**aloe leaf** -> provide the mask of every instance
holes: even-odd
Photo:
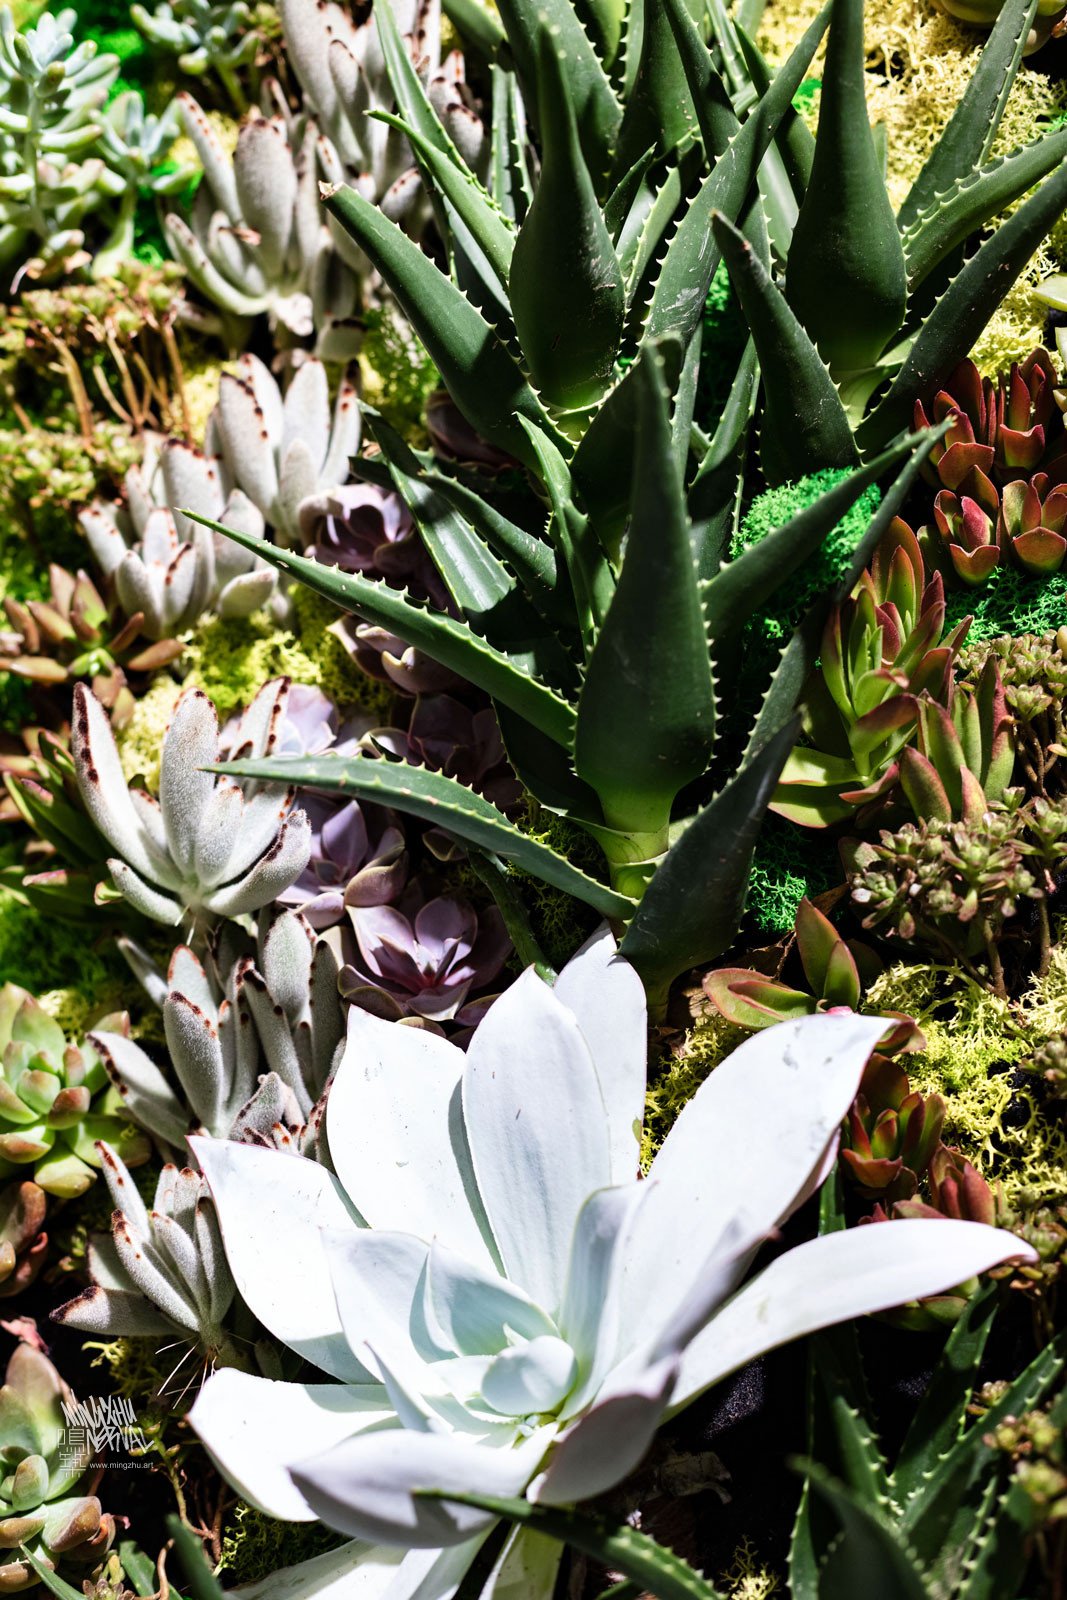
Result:
[[[690,543],[683,486],[672,444],[667,386],[658,350],[647,347],[635,368],[637,427],[632,469],[631,514],[624,559],[611,604],[589,657],[578,705],[574,751],[576,773],[598,793],[608,826],[624,831],[653,833],[667,824],[675,795],[705,771],[715,736],[715,695],[702,607]],[[669,626],[655,626],[653,618],[669,619]]]
[[[936,427],[921,431],[902,441],[905,446],[910,442],[914,447],[912,454],[890,486],[885,491],[867,529],[854,550],[850,563],[838,586],[833,598],[839,602],[845,599],[855,587],[893,521],[899,513],[933,446],[949,432],[955,418],[950,417]]]
[[[524,460],[527,450],[526,438],[516,419],[519,415],[552,429],[549,418],[515,362],[479,311],[402,230],[351,188],[343,185],[326,197],[326,206],[361,248],[387,282],[440,373],[452,397],[472,426],[486,439]]]
[[[704,581],[715,576],[729,548],[731,538],[739,523],[744,484],[743,452],[755,411],[759,388],[759,368],[753,341],[749,337],[714,434],[696,472],[689,490],[689,507],[692,520],[694,549],[699,577]]]
[[[430,555],[453,600],[473,629],[521,668],[562,686],[574,678],[574,668],[560,645],[508,569],[486,545],[473,526],[421,475],[417,458],[399,435],[378,417],[372,429],[390,464],[393,484],[411,512]]]
[[[622,112],[608,76],[570,0],[539,0],[535,6],[528,0],[500,0],[497,8],[510,44],[527,108],[538,108],[541,39],[551,36],[559,52],[566,56],[569,97],[576,117],[585,159],[596,181],[607,171],[610,153],[615,148]]]
[[[892,1524],[846,1486],[829,1475],[814,1461],[802,1465],[816,1493],[829,1503],[843,1528],[843,1536],[834,1544],[819,1574],[819,1600],[855,1600],[859,1594],[866,1600],[932,1600],[931,1593]]]
[[[1067,129],[1038,140],[976,174],[970,175],[939,197],[932,210],[918,218],[912,231],[903,238],[910,286],[914,289],[958,246],[962,244],[987,221],[1011,204],[1060,163],[1067,154]]]
[[[877,448],[910,420],[915,399],[933,389],[965,357],[1046,233],[1067,206],[1067,161],[1016,211],[998,226],[958,273],[924,322],[901,369],[887,393],[856,432],[861,451]]]
[[[958,1600],[1003,1600],[1004,1596],[1018,1595],[1030,1557],[1032,1538],[1044,1520],[1041,1508],[1023,1484],[1016,1480],[998,1499],[987,1526],[977,1532],[968,1555],[966,1578],[958,1591]]]
[[[907,298],[907,276],[900,234],[888,196],[867,113],[863,32],[863,0],[833,0],[813,165],[789,249],[785,283],[787,301],[834,370],[849,371],[865,368],[875,361],[902,326]]]
[[[442,0],[442,10],[456,29],[464,43],[486,59],[493,62],[506,42],[506,37],[496,14],[480,4],[478,0]]]
[[[533,197],[526,162],[525,115],[514,74],[494,62],[491,71],[492,119],[490,166],[492,197],[502,213],[515,222],[521,222]]]
[[[741,215],[761,162],[806,73],[828,23],[830,12],[828,4],[806,31],[763,98],[753,108],[737,135],[704,181],[673,234],[658,272],[644,329],[646,340],[674,332],[686,344],[703,312],[710,282],[721,255],[718,244],[709,231],[713,212],[720,212],[731,220]]]
[[[720,1593],[702,1576],[679,1557],[624,1521],[617,1522],[551,1506],[534,1504],[525,1499],[507,1499],[455,1492],[421,1491],[423,1497],[476,1507],[571,1546],[612,1571],[618,1571],[660,1600],[724,1600]]]
[[[663,10],[674,38],[676,51],[688,85],[689,97],[709,162],[720,157],[740,128],[740,124],[727,91],[714,65],[711,54],[685,0],[663,0]]]
[[[940,197],[975,171],[987,158],[1023,56],[1024,47],[1037,9],[1038,0],[1008,0],[1001,6],[965,92],[898,212],[897,223],[902,232],[909,231],[923,214],[936,206]]]
[[[754,758],[773,736],[793,718],[811,672],[818,658],[826,608],[825,604],[815,606],[792,635],[780,656],[748,739],[742,761],[743,766]]]
[[[402,593],[357,574],[343,572],[190,513],[191,518],[260,555],[345,610],[374,625],[383,626],[527,718],[534,725],[566,747],[571,743],[575,709],[551,688],[518,668],[507,656],[484,641],[465,624],[416,603]]]
[[[810,177],[814,156],[815,138],[803,118],[794,108],[786,114],[775,140],[775,148],[779,153],[797,205],[802,202]],[[734,31],[743,54],[754,87],[760,96],[765,94],[773,78],[771,70],[753,38],[739,19],[735,19]]]
[[[617,254],[624,274],[628,307],[632,310],[638,297],[637,292],[673,229],[674,221],[683,198],[683,183],[680,169],[674,165],[662,175],[658,189],[643,185],[641,194],[619,234]]]
[[[662,0],[631,0],[631,6],[643,8],[638,65],[626,98],[615,158],[615,171],[619,176],[651,142],[662,155],[668,155],[691,144],[698,135],[699,123],[689,83]]]
[[[820,467],[852,465],[858,458],[848,417],[825,361],[757,254],[751,242],[718,213],[712,225],[760,358],[763,388],[762,463],[771,484],[799,478]]]
[[[532,929],[526,909],[517,891],[515,882],[497,855],[471,849],[467,855],[471,869],[491,894],[500,912],[517,957],[523,968],[533,965],[546,982],[553,983],[557,975],[537,941]]]
[[[605,66],[609,69],[614,62],[621,45],[629,0],[574,0],[575,9]]]
[[[891,1488],[894,1499],[903,1505],[924,1488],[925,1480],[948,1450],[959,1441],[967,1421],[967,1409],[974,1388],[981,1359],[997,1310],[998,1288],[988,1281],[969,1302],[949,1335],[931,1379],[912,1418],[892,1471]]]
[[[532,203],[515,241],[510,274],[511,311],[532,379],[539,392],[555,407],[579,409],[594,402],[608,385],[622,337],[625,303],[623,276],[582,150],[565,67],[552,36],[545,32],[539,46],[541,173]]]
[[[527,425],[531,447],[537,459],[540,476],[547,490],[552,510],[551,525],[557,547],[564,559],[574,597],[579,632],[586,649],[590,648],[610,604],[614,586],[614,579],[589,518],[575,505],[570,471],[561,454],[543,431]]]
[[[127,1581],[133,1584],[137,1595],[146,1597],[154,1595],[158,1592],[159,1586],[155,1563],[130,1539],[121,1542],[118,1547],[119,1558]],[[179,1596],[175,1595],[172,1588],[173,1600],[180,1600]]]
[[[604,217],[610,234],[618,249],[619,238],[633,207],[637,203],[656,153],[654,146],[648,146],[635,160],[611,190],[603,206]]]
[[[521,782],[544,808],[568,818],[583,828],[594,829],[603,824],[602,810],[595,792],[577,778],[569,753],[498,702],[496,708],[498,720],[508,759]]]
[[[169,1515],[166,1520],[168,1530],[185,1573],[190,1600],[224,1600],[223,1590],[212,1574],[200,1542],[187,1526],[176,1515]]]
[[[622,952],[641,974],[652,1004],[664,1000],[670,983],[679,973],[720,956],[734,939],[744,903],[752,854],[769,800],[799,729],[795,719],[776,734],[726,784],[692,820],[668,852],[648,886],[621,945]]]
[[[384,111],[374,111],[371,116],[403,133],[411,144],[420,167],[432,188],[439,192],[465,226],[494,274],[497,295],[506,302],[507,284],[515,238],[513,230],[456,151],[456,159],[425,138],[421,131],[400,117]]]
[[[591,906],[605,917],[625,918],[632,912],[633,902],[593,879],[545,845],[523,833],[490,801],[445,774],[397,762],[360,756],[345,759],[327,754],[321,756],[228,763],[212,769],[235,777],[258,778],[281,784],[292,783],[393,807],[453,833],[477,847],[515,862],[534,876]]]

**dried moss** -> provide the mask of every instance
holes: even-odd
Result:
[[[719,1577],[718,1582],[730,1600],[767,1600],[782,1592],[779,1578],[766,1567],[759,1563],[757,1551],[749,1538],[745,1537],[735,1551],[731,1567]]]

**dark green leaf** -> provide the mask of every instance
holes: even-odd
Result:
[[[1039,244],[1067,205],[1067,162],[990,235],[962,268],[926,319],[887,395],[857,430],[857,439],[863,452],[878,447],[910,421],[915,400],[940,384],[967,354]]]
[[[673,234],[658,274],[643,334],[648,340],[673,332],[686,344],[703,312],[711,279],[720,258],[720,249],[710,229],[712,213],[719,211],[731,221],[743,212],[761,162],[804,77],[828,23],[831,8],[827,5],[806,31],[762,100],[755,106],[733,141],[704,181]]]
[[[814,158],[815,138],[799,113],[791,109],[784,118],[775,140],[775,147],[780,153],[797,205],[802,202],[809,181]],[[739,21],[735,21],[734,28],[754,86],[760,97],[766,93],[773,78],[772,72],[753,39]]]
[[[200,1541],[177,1516],[171,1515],[167,1517],[167,1528],[174,1542],[175,1549],[185,1573],[189,1592],[189,1600],[224,1600],[223,1591],[211,1571]]]
[[[810,674],[818,658],[826,610],[825,604],[815,606],[794,633],[780,656],[747,743],[742,764],[746,763],[758,755],[771,738],[793,718]]]
[[[647,346],[635,367],[637,426],[632,464],[631,517],[623,562],[611,604],[589,659],[579,700],[574,749],[575,770],[599,795],[607,825],[625,832],[652,833],[666,826],[676,794],[705,771],[714,739],[715,695],[703,613],[691,548],[683,485],[672,445],[668,387],[657,348]]]
[[[515,75],[494,63],[491,69],[492,115],[491,148],[491,190],[493,198],[502,213],[515,222],[522,222],[533,196],[527,166],[524,113]]]
[[[974,1542],[969,1552],[967,1575],[958,1592],[959,1600],[999,1600],[1018,1595],[1030,1558],[1033,1536],[1044,1520],[1041,1508],[1024,1484],[1017,1481],[1012,1483],[998,1501],[988,1527],[974,1530]]]
[[[607,68],[611,67],[617,56],[621,45],[628,6],[626,0],[575,0],[575,6],[578,16],[595,45],[598,53]]]
[[[158,1592],[159,1586],[155,1563],[130,1539],[121,1542],[118,1547],[118,1553],[127,1581],[132,1584],[138,1596],[153,1596]],[[182,1600],[171,1588],[172,1600]]]
[[[537,459],[539,475],[547,490],[552,511],[551,526],[557,549],[563,557],[574,598],[578,629],[587,651],[608,609],[614,589],[614,579],[589,518],[575,505],[570,470],[552,441],[543,431],[529,426],[528,430],[531,446]]]
[[[654,144],[661,155],[667,156],[691,143],[698,136],[699,123],[687,77],[662,0],[630,0],[633,7],[643,7],[640,54],[637,70],[626,98],[615,161],[616,176],[620,176],[649,144]],[[689,0],[678,0],[679,5],[686,6]]]
[[[59,1600],[85,1600],[84,1592],[75,1589],[47,1566],[42,1559],[31,1551],[24,1543],[19,1548],[19,1557],[35,1571],[47,1590]]]
[[[545,956],[534,935],[526,909],[518,892],[515,881],[508,873],[499,857],[493,854],[471,849],[468,856],[470,867],[492,896],[500,912],[517,957],[524,968],[532,964],[546,981],[552,983],[557,975]]]
[[[327,197],[325,204],[386,280],[426,348],[460,410],[480,435],[523,460],[527,450],[526,439],[515,418],[520,415],[551,428],[549,419],[520,370],[479,311],[402,230],[354,190],[344,185]]]
[[[620,1571],[660,1600],[724,1600],[706,1580],[679,1557],[624,1521],[617,1523],[557,1507],[534,1504],[525,1499],[506,1499],[477,1495],[424,1491],[425,1497],[476,1507],[571,1546],[611,1570]]]
[[[511,47],[527,107],[535,114],[539,104],[540,47],[542,39],[551,34],[560,53],[566,55],[569,96],[576,116],[584,154],[595,181],[607,171],[610,152],[614,149],[622,114],[609,78],[570,0],[539,0],[536,5],[527,0],[499,0],[498,10]]]
[[[749,338],[716,429],[690,487],[689,503],[698,576],[703,580],[713,578],[725,557],[738,522],[744,485],[744,451],[756,405],[759,387],[759,369],[753,341]]]
[[[475,0],[442,0],[442,9],[461,37],[465,45],[488,60],[494,61],[505,42],[505,35],[497,16]]]
[[[655,188],[651,179],[644,184],[619,236],[617,253],[625,278],[628,309],[634,310],[638,290],[674,229],[674,220],[683,199],[683,183],[679,167],[671,166],[663,175],[658,168],[652,168],[652,178],[659,177],[659,187]]]
[[[715,214],[713,228],[754,341],[760,363],[763,385],[762,463],[771,484],[796,479],[821,468],[848,466],[858,459],[849,421],[837,390],[822,357],[748,240],[723,216]]]
[[[785,283],[787,301],[833,370],[843,373],[869,367],[897,335],[903,323],[907,297],[907,277],[901,240],[866,112],[863,0],[833,0],[813,165],[789,249]]]
[[[591,906],[606,917],[625,918],[633,909],[632,902],[591,878],[547,846],[521,832],[498,808],[479,794],[440,772],[401,763],[360,756],[345,759],[328,754],[319,757],[287,758],[229,763],[213,769],[240,778],[258,778],[282,784],[292,783],[390,806],[436,825],[482,849],[513,861],[534,876]]]
[[[337,569],[255,539],[249,545],[249,536],[187,512],[195,520],[257,553],[342,608],[375,625],[382,626],[519,712],[553,739],[570,747],[575,711],[558,693],[515,666],[507,656],[481,639],[465,624],[418,604],[383,583]]]
[[[670,983],[679,973],[720,956],[734,938],[743,907],[752,855],[768,802],[799,729],[795,722],[787,725],[743,767],[690,823],[670,849],[648,887],[622,943],[622,952],[641,974],[652,1004],[663,1002]]]
[[[922,214],[936,208],[942,195],[966,179],[986,160],[1016,76],[1039,0],[1004,0],[964,94],[942,132],[898,213],[897,222],[902,232],[911,230]]]
[[[714,65],[710,52],[685,0],[664,0],[663,10],[674,37],[675,47],[688,84],[689,98],[709,162],[721,156],[740,127],[728,93]]]
[[[564,409],[578,409],[595,403],[609,383],[622,335],[625,307],[623,276],[580,144],[569,78],[571,62],[560,57],[555,40],[545,33],[538,48],[542,169],[534,197],[515,242],[510,275],[512,313],[533,383],[549,404]]]
[[[890,1521],[860,1500],[851,1490],[825,1473],[815,1462],[803,1464],[815,1491],[829,1503],[842,1526],[843,1536],[833,1547],[820,1573],[819,1600],[856,1600],[861,1594],[865,1600],[932,1600],[920,1571],[916,1567]]]
[[[913,231],[905,236],[904,243],[910,285],[915,288],[929,273],[988,220],[1010,205],[1061,162],[1067,154],[1067,130],[1061,130],[1034,142],[1005,159],[999,160],[977,175],[970,175],[939,198],[935,208],[918,220]]]

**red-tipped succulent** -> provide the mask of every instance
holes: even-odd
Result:
[[[967,486],[974,471],[1003,482],[1038,470],[1041,465],[1061,467],[1064,447],[1063,425],[1055,404],[1056,373],[1049,353],[1039,346],[1022,364],[1017,363],[995,381],[982,376],[972,360],[962,361],[933,400],[928,412],[920,402],[915,405],[915,428],[924,428],[953,418],[949,431],[934,447],[923,472],[929,481],[954,492]]]
[[[1002,491],[998,527],[998,539],[1003,550],[1010,550],[1023,570],[1036,575],[1046,575],[1059,570],[1067,553],[1067,538],[1064,531],[1067,520],[1067,488],[1060,486],[1050,489],[1047,475],[1039,472],[1029,481],[1017,480],[1007,484]]]
[[[916,1193],[938,1149],[945,1113],[944,1102],[936,1095],[925,1097],[910,1087],[907,1074],[899,1064],[883,1056],[875,1056],[865,1072],[859,1093],[850,1111],[840,1158],[846,1171],[867,1199],[906,1200]]]

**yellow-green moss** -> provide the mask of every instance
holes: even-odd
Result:
[[[906,1064],[913,1086],[922,1092],[940,1094],[946,1103],[945,1142],[958,1146],[988,1178],[1000,1180],[1009,1204],[1029,1207],[1063,1194],[1067,1188],[1067,1130],[1061,1118],[1042,1109],[1039,1096],[1013,1084],[1013,1069],[1049,1036],[1067,1030],[1067,950],[1056,949],[1051,971],[1012,1006],[993,997],[960,972],[940,967],[894,965],[869,990],[868,1005],[915,1016],[927,1040],[925,1049],[907,1057]]]
[[[767,1568],[759,1563],[757,1553],[750,1539],[746,1535],[735,1551],[732,1566],[717,1580],[730,1600],[768,1600],[782,1591],[778,1577]]]
[[[297,1564],[341,1543],[342,1537],[318,1522],[304,1523],[278,1522],[240,1500],[230,1515],[223,1533],[220,1569],[231,1580],[240,1585],[264,1580],[284,1567]]]
[[[868,104],[872,122],[884,123],[888,138],[888,186],[894,206],[899,206],[961,99],[986,35],[946,17],[930,0],[866,0],[865,23],[868,57]],[[1036,282],[1062,260],[1067,246],[1067,223],[1061,221],[1037,253],[985,330],[971,354],[983,371],[991,375],[1014,360],[1022,359],[1042,338],[1045,312],[1032,293]],[[1067,85],[1023,66],[1012,89],[992,154],[1005,154],[1038,136],[1043,120],[1061,115],[1067,107]],[[760,41],[774,60],[783,61],[802,30],[818,13],[820,0],[770,0],[761,25]],[[811,69],[817,76],[823,67],[821,54]],[[817,118],[817,96],[806,115]]]
[[[669,1056],[658,1071],[652,1072],[646,1094],[644,1128],[641,1153],[641,1166],[646,1170],[680,1112],[714,1068],[720,1064],[747,1035],[744,1030],[730,1023],[710,1005],[687,1034],[681,1047]]]
[[[128,969],[108,936],[84,924],[68,923],[39,915],[16,890],[0,884],[0,983],[12,981],[31,991],[70,1036],[83,1032],[103,1015],[126,1004],[130,990]]]
[[[159,765],[162,740],[182,686],[167,674],[161,674],[137,700],[129,722],[115,734],[123,769],[128,782],[140,776],[153,791],[158,787]]]
[[[519,893],[527,911],[534,936],[548,960],[556,968],[561,967],[591,932],[598,920],[596,914],[571,896],[537,879],[520,868],[511,866],[508,873],[516,879]],[[604,872],[603,854],[590,836],[566,819],[540,807],[531,798],[527,817],[520,822],[523,832],[562,855],[590,876],[601,878]]]

